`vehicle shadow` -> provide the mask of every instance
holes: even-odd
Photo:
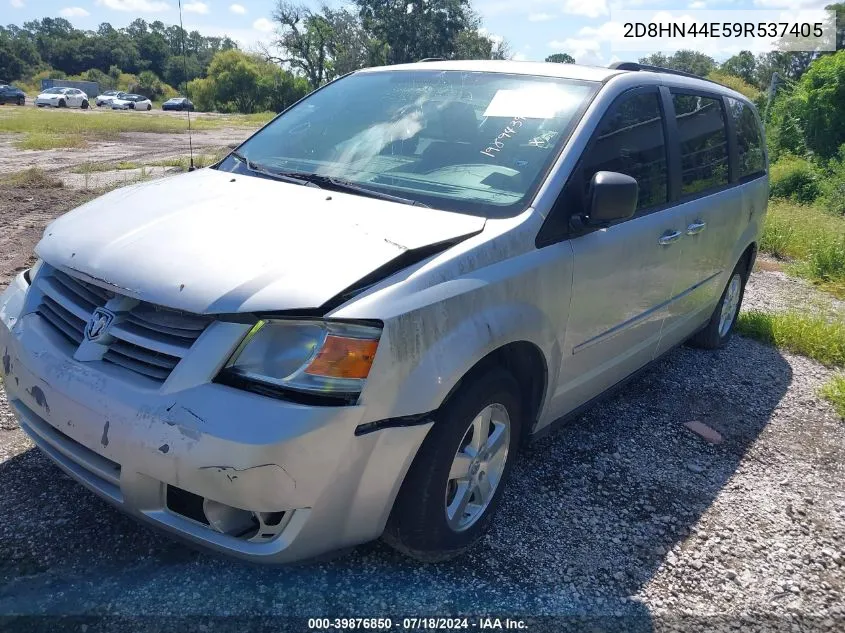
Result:
[[[580,629],[653,631],[649,610],[633,597],[674,555],[669,550],[685,539],[737,469],[742,458],[769,421],[792,380],[791,367],[777,350],[737,336],[726,349],[714,352],[679,348],[617,395],[524,450],[490,533],[464,556],[445,563],[424,565],[404,558],[380,542],[364,545],[337,559],[279,568],[254,567],[195,551],[125,517],[67,478],[36,450],[29,450],[1,464],[0,539],[5,555],[0,562],[0,613],[92,613],[132,614],[163,611],[162,594],[167,596],[165,612],[205,614],[273,614],[307,616],[406,616],[460,614],[528,616],[565,616]],[[723,443],[711,445],[683,425],[694,420],[707,424],[723,436]],[[551,630],[565,630],[558,619]],[[603,629],[607,617],[616,618]]]

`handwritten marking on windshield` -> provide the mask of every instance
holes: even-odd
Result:
[[[529,141],[529,145],[539,148],[545,149],[550,146],[551,142],[558,133],[555,131],[547,131],[542,134],[537,136],[533,138]]]
[[[515,117],[493,141],[493,142],[484,149],[480,153],[491,158],[496,158],[498,153],[505,147],[504,141],[510,138],[524,125],[525,117]]]

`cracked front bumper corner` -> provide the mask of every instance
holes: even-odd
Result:
[[[81,362],[71,359],[54,333],[36,313],[21,315],[28,284],[21,274],[0,297],[0,354],[3,358],[4,390],[22,427],[45,454],[73,478],[126,513],[200,546],[257,562],[284,563],[369,541],[381,535],[398,489],[431,423],[384,429],[356,437],[355,428],[370,421],[364,407],[310,407],[282,401],[208,382],[168,394],[132,379],[115,379],[99,361]],[[285,516],[283,527],[269,539],[256,541],[221,533],[191,517],[174,511],[167,499],[175,490],[246,511]]]

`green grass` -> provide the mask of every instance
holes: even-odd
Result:
[[[845,419],[845,374],[837,374],[830,379],[820,390],[820,394],[823,398],[831,403],[839,416]]]
[[[100,172],[129,170],[138,169],[142,166],[142,164],[129,161],[123,161],[116,163],[108,163],[104,162],[96,163],[88,163],[77,166],[71,169],[71,173],[75,173],[79,174]]]
[[[758,311],[740,312],[736,326],[739,333],[813,359],[829,367],[845,367],[845,320],[829,320],[820,315],[799,312],[767,313]]]
[[[201,168],[209,166],[219,161],[229,153],[230,149],[222,149],[209,153],[194,154],[194,164],[195,168]],[[147,166],[164,167],[173,167],[181,169],[183,171],[187,171],[190,166],[190,158],[187,156],[177,156],[147,163]]]
[[[27,134],[21,139],[14,143],[18,149],[33,150],[65,149],[70,148],[83,148],[87,146],[88,142],[84,136],[77,134],[60,135],[38,132],[32,132]]]
[[[122,133],[138,132],[159,133],[187,133],[186,120],[182,117],[164,116],[140,112],[86,111],[76,111],[34,108],[2,108],[0,112],[0,128],[5,132],[19,133],[26,135],[17,145],[23,149],[49,149],[57,147],[78,147],[87,140],[114,140]],[[205,116],[201,114],[192,114],[192,128],[199,131],[227,127],[257,127],[271,118],[272,112],[248,115]]]
[[[0,178],[0,185],[18,188],[46,189],[51,188],[63,188],[63,182],[47,174],[41,170],[33,167]]]
[[[845,297],[845,218],[829,214],[814,206],[802,205],[790,201],[777,199],[770,202],[764,230],[760,245],[762,250],[778,258],[794,260],[789,271],[818,283],[825,289],[840,297]]]

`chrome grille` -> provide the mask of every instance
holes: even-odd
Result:
[[[211,321],[209,317],[186,313],[140,301],[109,328],[108,332],[113,338],[101,360],[162,383],[186,354]],[[42,295],[36,312],[59,333],[76,347],[83,343],[86,324],[96,308],[105,306],[107,302],[121,296],[115,293],[52,268],[45,266],[33,282]]]

